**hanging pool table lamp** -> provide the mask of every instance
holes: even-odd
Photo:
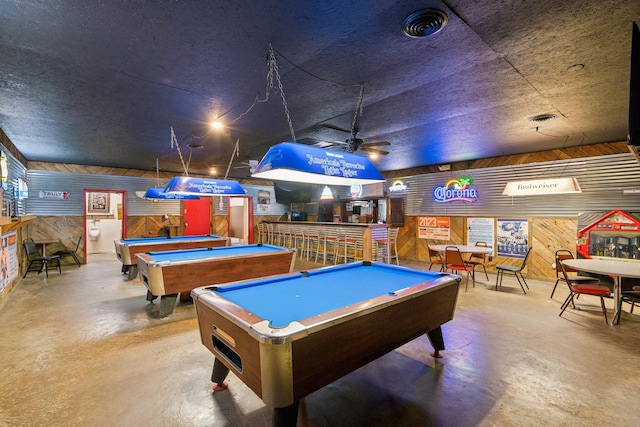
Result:
[[[164,190],[165,193],[171,195],[208,197],[223,196],[245,196],[246,192],[242,186],[236,181],[230,180],[222,180],[206,178],[182,177],[174,177],[169,182],[167,186]]]
[[[258,178],[304,183],[347,186],[357,184],[369,184],[386,181],[370,160],[366,157],[344,152],[333,151],[291,142],[283,142],[270,148],[253,172],[251,177]]]

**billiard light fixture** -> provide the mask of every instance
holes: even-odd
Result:
[[[163,191],[168,194],[175,194],[185,196],[207,196],[211,197],[216,196],[245,196],[246,192],[243,188],[237,181],[229,180],[220,180],[208,178],[182,177],[173,177]]]
[[[161,200],[198,200],[200,197],[193,195],[169,194],[164,192],[165,188],[152,188],[147,189],[142,198],[155,201]]]
[[[344,152],[333,151],[291,142],[284,142],[271,147],[257,166],[251,176],[257,178],[305,183],[347,186],[357,184],[369,184],[386,181],[367,157]]]

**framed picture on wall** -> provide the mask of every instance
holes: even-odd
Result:
[[[100,192],[101,193],[89,193],[89,200],[88,213],[109,214],[109,194]]]

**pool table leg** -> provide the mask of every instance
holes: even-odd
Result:
[[[440,351],[445,349],[444,341],[442,331],[440,326],[436,327],[438,328],[432,330],[427,333],[429,340],[434,349],[432,356],[436,358],[442,358]]]
[[[128,272],[127,272],[129,281],[130,280],[134,280],[137,276],[138,274],[138,270],[137,265],[133,265],[135,266],[128,266]]]
[[[146,300],[149,301],[151,303],[158,297],[154,295],[153,295],[150,290],[147,291]]]
[[[177,301],[178,294],[162,295],[160,301],[160,316],[165,317],[172,313]]]
[[[274,408],[273,415],[273,427],[295,427],[297,423],[298,413],[299,401],[297,401],[292,404],[288,406],[280,408]]]

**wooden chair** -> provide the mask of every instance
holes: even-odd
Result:
[[[496,287],[495,289],[497,292],[498,286],[502,287],[502,279],[505,272],[513,274],[517,279],[524,293],[526,294],[525,285],[528,290],[529,288],[522,274],[522,272],[526,266],[526,264],[532,249],[532,247],[529,247],[521,265],[517,266],[506,264],[501,264],[496,266],[497,273],[496,280]]]
[[[61,258],[65,256],[69,256],[73,257],[74,260],[78,267],[81,267],[81,264],[76,254],[80,246],[82,239],[82,234],[78,239],[77,243],[74,249],[71,249],[59,250],[53,253],[52,255],[56,255],[60,257]]]
[[[23,241],[23,246],[29,263],[24,273],[23,278],[27,275],[29,271],[37,271],[31,267],[36,267],[39,275],[44,268],[47,279],[48,277],[48,264],[54,262],[61,275],[60,255],[52,255],[42,256],[36,244],[32,238],[28,238]]]
[[[399,228],[389,228],[386,238],[376,239],[376,243],[381,246],[382,251],[382,255],[386,263],[387,257],[391,263],[395,259],[396,264],[399,265],[399,261],[397,251],[397,237],[399,232]]]
[[[600,297],[601,306],[605,321],[605,323],[608,323],[606,309],[604,301],[604,297],[609,297],[611,293],[610,289],[606,286],[600,285],[600,280],[596,278],[590,278],[592,281],[582,280],[575,280],[575,276],[568,275],[566,270],[567,266],[560,262],[560,268],[565,281],[569,287],[570,293],[563,303],[559,315],[561,316],[569,305],[573,303],[575,297],[581,295],[590,295]]]
[[[487,253],[471,253],[469,258],[466,263],[473,266],[472,275],[475,281],[475,266],[482,266],[487,280],[488,282],[488,275],[486,269],[486,261]],[[488,247],[487,242],[478,241],[480,242],[476,242],[475,246],[480,247]]]
[[[457,274],[458,271],[467,271],[465,286],[465,293],[468,287],[468,282],[469,276],[474,267],[466,263],[463,258],[460,251],[457,247],[453,246],[447,246],[445,252],[445,257],[446,269],[451,270]],[[475,281],[473,285],[475,288]]]
[[[566,282],[565,278],[562,272],[562,261],[569,259],[574,259],[573,253],[569,250],[561,249],[556,251],[555,255],[555,259],[556,281],[553,288],[551,293],[550,298],[553,298],[554,293],[559,282],[561,281]],[[578,275],[578,270],[577,270],[565,265],[564,268],[566,273],[573,273],[569,274],[574,282],[583,281],[587,283],[593,282],[594,277],[588,276],[582,276]]]
[[[439,265],[441,266],[439,271],[443,272],[444,270],[445,272],[446,265],[446,261],[441,258],[440,252],[435,250],[431,249],[430,245],[428,242],[428,247],[430,263],[429,269],[431,269],[434,264]]]

